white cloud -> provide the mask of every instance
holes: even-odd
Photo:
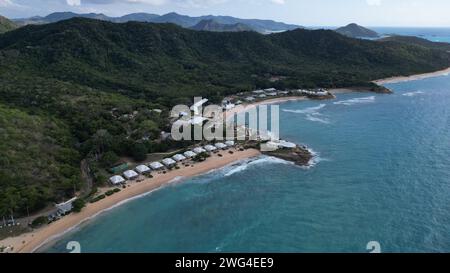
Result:
[[[14,6],[15,4],[10,0],[0,0],[0,7],[5,7]]]
[[[366,3],[370,6],[381,6],[382,4],[382,0],[366,0]]]
[[[285,0],[271,0],[271,2],[276,4],[283,5],[286,3]]]
[[[81,4],[81,0],[66,0],[67,4],[71,6],[80,6]]]

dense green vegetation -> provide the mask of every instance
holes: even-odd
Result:
[[[8,19],[0,15],[0,34],[14,29],[17,28],[17,25]]]
[[[59,120],[52,117],[34,115],[15,109],[14,110],[0,103],[0,215],[7,215],[11,213],[26,214],[28,209],[32,211],[45,207],[47,202],[54,201],[60,198],[73,196],[74,187],[78,187],[80,183],[79,167],[80,157],[78,151],[73,148],[74,139],[70,133],[69,128]]]
[[[358,25],[354,23],[353,23],[346,26],[339,28],[335,30],[336,32],[349,37],[358,38],[378,38],[379,34],[376,32],[372,30]]]
[[[241,91],[267,87],[290,88],[367,86],[371,80],[391,76],[427,72],[449,67],[450,55],[444,50],[402,42],[379,42],[351,39],[331,31],[296,30],[265,36],[254,32],[222,33],[192,31],[170,24],[129,23],[121,24],[78,18],[47,25],[23,27],[0,35],[0,142],[0,215],[13,213],[19,215],[38,210],[49,203],[65,199],[86,185],[80,177],[80,160],[87,159],[90,174],[97,185],[105,182],[108,174],[104,172],[125,157],[141,162],[149,152],[164,152],[171,148],[183,148],[187,143],[159,141],[160,130],[170,131],[166,110],[175,104],[191,102],[193,96],[206,96],[214,102],[220,101],[223,96]],[[284,76],[274,84],[268,80],[273,76]],[[152,109],[163,109],[160,113]]]

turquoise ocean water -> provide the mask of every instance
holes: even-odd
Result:
[[[450,75],[426,80],[387,85],[396,92],[391,95],[364,93],[340,94],[336,100],[288,102],[281,105],[281,134],[284,139],[307,145],[318,153],[317,164],[308,170],[270,157],[261,157],[236,164],[180,183],[176,183],[107,212],[67,235],[45,250],[49,252],[68,252],[65,248],[68,241],[79,241],[83,252],[365,252],[368,241],[379,241],[384,252],[450,252]]]

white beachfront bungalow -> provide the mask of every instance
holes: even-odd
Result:
[[[156,170],[154,171],[160,170],[164,168],[164,165],[159,162],[153,162],[149,164],[149,167],[154,170]]]
[[[132,180],[136,179],[139,175],[139,174],[132,170],[128,170],[124,172],[123,175],[127,180]]]
[[[144,165],[140,165],[135,168],[135,169],[137,173],[142,174],[146,174],[151,172],[151,170],[148,166]]]
[[[120,175],[117,175],[110,177],[109,182],[110,180],[110,183],[114,185],[118,185],[124,183],[125,183],[125,179],[121,176]]]
[[[167,159],[163,159],[162,162],[166,167],[172,167],[176,165],[176,161],[170,158],[165,158]]]
[[[177,154],[173,156],[172,159],[178,162],[180,162],[186,160],[186,157],[184,155],[180,154]]]
[[[263,94],[264,92],[264,90],[256,90],[251,92],[254,94]]]
[[[274,88],[267,88],[269,89],[264,89],[265,92],[273,92],[278,91]]]
[[[228,149],[228,146],[226,144],[222,143],[216,143],[215,146],[217,149],[221,149],[222,150]]]
[[[206,145],[205,147],[204,145],[204,149],[208,152],[212,152],[217,150],[218,149],[214,146],[210,145]]]
[[[227,104],[223,106],[223,110],[230,110],[236,107],[236,105],[231,103]]]
[[[73,202],[78,198],[76,197],[73,198],[65,202],[57,204],[55,206],[57,210],[57,213],[61,214],[65,214],[71,211],[73,207]]]
[[[270,92],[265,94],[268,96],[276,96],[279,94],[276,92]]]
[[[233,141],[226,141],[225,144],[226,145],[229,147],[231,147],[235,146],[235,142]]]
[[[197,154],[199,154],[207,152],[206,150],[200,147],[196,147],[198,148],[193,149],[193,152]]]
[[[247,102],[251,102],[255,100],[255,98],[251,96],[250,97],[246,97],[245,99]]]
[[[262,94],[257,97],[261,98],[265,98],[268,96],[264,94]]]
[[[195,152],[191,151],[186,151],[183,155],[187,158],[192,158],[196,156],[197,154]]]

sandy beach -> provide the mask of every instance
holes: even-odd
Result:
[[[179,169],[170,171],[165,174],[161,173],[153,173],[154,178],[147,179],[139,183],[131,183],[129,187],[113,195],[93,204],[89,204],[79,213],[73,213],[61,219],[46,226],[29,233],[23,234],[19,236],[5,239],[0,241],[0,245],[9,246],[13,246],[13,253],[27,253],[36,251],[38,248],[51,241],[58,238],[67,232],[103,212],[115,207],[128,200],[160,188],[179,178],[187,178],[203,174],[215,169],[221,168],[237,161],[253,157],[260,156],[260,151],[253,149],[249,149],[244,151],[240,151],[233,149],[234,153],[231,154],[227,151],[219,152],[223,157],[214,154],[204,162],[194,164],[194,167],[187,167],[183,166]]]
[[[450,73],[450,68],[430,73],[419,74],[410,76],[403,76],[387,78],[373,81],[375,83],[379,85],[387,84],[392,83],[397,83],[424,79],[442,76],[449,75]]]

